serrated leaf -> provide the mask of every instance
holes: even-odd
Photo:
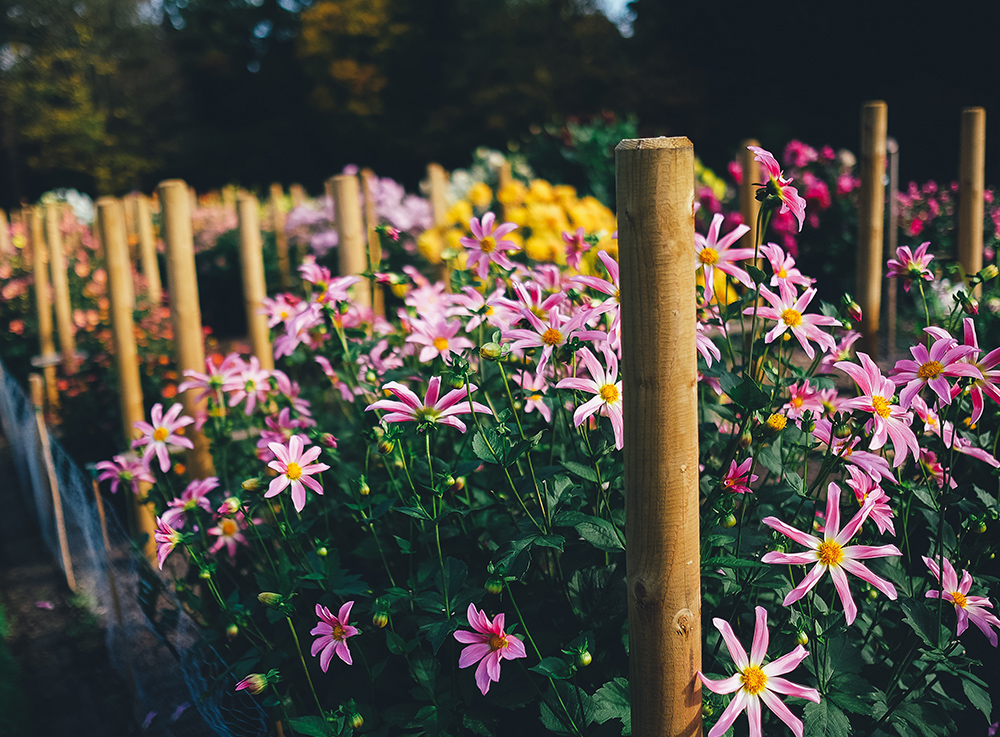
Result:
[[[593,483],[598,483],[598,479],[596,471],[592,468],[576,462],[570,461],[561,461],[561,465],[570,473],[580,478]]]
[[[728,389],[723,384],[723,390],[730,398],[734,404],[748,411],[761,410],[770,404],[770,397],[762,391],[755,381],[749,377],[744,377],[740,383]]]
[[[851,713],[867,715],[871,713],[871,706],[853,694],[840,691],[832,690],[826,695],[830,700],[843,710]]]
[[[604,685],[596,691],[593,698],[594,704],[594,721],[602,724],[613,718],[620,719],[626,727],[630,727],[630,689],[626,678],[618,677]]]
[[[418,507],[396,507],[395,511],[399,512],[405,515],[418,519],[426,520],[430,521],[433,518],[425,511]]]
[[[554,679],[567,679],[572,675],[572,671],[569,665],[562,658],[556,657],[546,657],[537,664],[529,668],[529,670]]]
[[[814,737],[848,737],[851,730],[850,720],[842,710],[828,699],[822,699],[818,704],[811,702],[807,703],[804,709],[804,733]]]
[[[706,559],[702,561],[702,567],[711,569],[720,568],[740,568],[744,569],[749,568],[769,568],[769,566],[759,561],[739,558],[731,556],[721,556]]]
[[[905,613],[904,620],[929,649],[936,649],[939,638],[939,631],[937,619],[927,606],[916,600],[904,600],[900,600],[900,605]]]
[[[289,726],[297,733],[309,737],[329,737],[330,733],[327,723],[323,718],[316,716],[307,716],[288,719]]]
[[[780,476],[783,470],[781,458],[777,448],[773,445],[768,445],[760,449],[754,458],[769,471],[776,476]]]
[[[573,526],[583,539],[604,552],[618,552],[624,550],[624,545],[613,525],[605,519],[576,512],[570,512],[560,515],[553,523],[557,525]]]
[[[463,726],[473,734],[483,737],[494,737],[497,722],[496,718],[478,714],[474,714],[464,713],[462,719]]]
[[[988,722],[991,721],[992,705],[990,694],[970,680],[963,679],[962,684],[963,690],[972,705],[984,714]]]

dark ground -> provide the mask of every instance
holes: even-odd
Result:
[[[107,655],[103,628],[87,610],[77,605],[61,571],[44,545],[36,521],[28,507],[12,464],[6,440],[0,436],[0,557],[0,604],[6,622],[5,643],[14,663],[0,653],[0,703],[0,736],[130,737],[141,733],[133,717],[128,684],[112,668]],[[51,601],[53,610],[38,608],[36,602]]]

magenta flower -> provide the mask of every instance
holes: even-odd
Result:
[[[754,283],[746,271],[736,265],[736,262],[754,258],[754,248],[729,248],[750,230],[749,226],[741,223],[720,239],[719,235],[725,216],[716,212],[709,227],[707,237],[695,232],[695,249],[698,255],[698,262],[703,271],[705,285],[704,298],[706,303],[712,301],[714,290],[714,269],[716,268],[739,281],[749,288],[754,288]]]
[[[610,417],[614,431],[617,450],[623,449],[623,427],[622,382],[619,376],[617,355],[606,345],[601,348],[606,362],[603,366],[588,349],[582,348],[577,352],[590,374],[590,379],[576,377],[563,379],[555,386],[561,389],[571,389],[589,393],[595,395],[574,411],[574,425],[579,426],[588,417],[602,409]]]
[[[450,364],[452,351],[460,352],[474,347],[474,343],[469,339],[462,337],[456,337],[462,325],[460,320],[447,321],[442,317],[434,319],[422,320],[413,320],[412,325],[412,333],[406,338],[406,342],[422,346],[417,359],[422,363],[428,362],[439,356],[446,362]]]
[[[563,230],[562,235],[563,240],[566,245],[566,257],[567,265],[574,269],[579,270],[581,263],[582,255],[590,249],[591,245],[585,238],[585,229],[579,226],[573,235]]]
[[[240,681],[235,687],[235,691],[247,690],[254,695],[260,694],[268,685],[268,679],[266,675],[262,674],[250,674]]]
[[[728,622],[717,617],[712,622],[721,634],[738,672],[728,678],[717,681],[706,677],[700,670],[696,675],[710,691],[720,694],[736,693],[707,737],[718,737],[726,733],[743,710],[747,711],[750,737],[762,737],[761,701],[799,737],[803,735],[803,722],[790,711],[777,694],[800,698],[819,703],[820,696],[817,690],[793,683],[782,677],[796,668],[810,654],[799,644],[794,650],[763,666],[769,642],[766,610],[759,606],[755,608],[756,615],[755,630],[749,657],[740,643]]]
[[[798,228],[800,232],[804,224],[806,201],[798,193],[796,188],[789,186],[793,179],[783,177],[780,166],[771,153],[758,146],[747,146],[755,155],[754,159],[760,163],[768,181],[763,184],[762,190],[768,197],[777,197],[781,203],[779,214],[789,212],[794,216],[798,223]],[[761,197],[761,189],[756,196]]]
[[[230,392],[229,406],[234,407],[246,399],[245,413],[247,416],[251,415],[257,403],[266,401],[267,395],[271,388],[269,381],[271,372],[261,368],[257,356],[251,356],[249,362],[243,364],[239,373],[234,375],[223,387],[225,391]]]
[[[832,422],[827,419],[818,419],[812,434],[823,443],[830,446],[832,454],[842,459],[845,463],[855,466],[865,472],[876,482],[881,478],[891,482],[895,480],[889,465],[885,459],[879,455],[855,448],[862,440],[858,437],[852,437],[848,439],[839,439],[832,436]]]
[[[466,668],[475,663],[479,663],[475,673],[476,682],[483,696],[487,693],[492,682],[499,682],[501,661],[505,659],[510,660],[527,657],[522,640],[504,632],[504,613],[499,613],[491,623],[484,611],[477,610],[474,604],[470,603],[467,612],[467,619],[474,632],[460,630],[455,632],[454,636],[457,641],[467,645],[460,654],[459,667]]]
[[[811,386],[807,379],[800,382],[795,382],[788,387],[789,393],[789,400],[783,407],[787,416],[793,419],[801,419],[806,411],[811,411],[814,416],[822,415],[824,407],[819,397],[818,391]]]
[[[178,392],[182,393],[190,389],[196,389],[201,390],[194,400],[199,402],[208,397],[219,398],[219,392],[223,391],[225,386],[238,378],[243,361],[237,353],[230,353],[217,368],[211,356],[205,359],[206,370],[205,374],[190,370],[184,372],[186,380],[178,386]]]
[[[168,525],[177,529],[181,528],[185,525],[187,513],[199,507],[205,511],[211,513],[211,506],[207,498],[209,493],[220,485],[218,479],[214,477],[191,481],[182,494],[180,498],[169,500],[167,509],[162,516],[162,520]]]
[[[886,278],[903,278],[904,291],[909,291],[912,280],[917,279],[922,279],[926,281],[933,281],[934,276],[928,266],[935,256],[925,253],[931,242],[924,242],[912,252],[908,246],[897,247],[897,259],[888,259]]]
[[[969,359],[980,371],[981,375],[971,386],[969,392],[973,407],[973,411],[970,422],[974,424],[978,422],[984,412],[984,395],[1000,405],[1000,371],[996,368],[1000,361],[1000,347],[988,353],[981,359],[973,361]],[[975,347],[977,355],[980,351],[974,321],[967,317],[963,319],[964,327],[964,339],[966,345]]]
[[[215,536],[215,541],[209,549],[210,554],[218,552],[222,547],[226,547],[230,557],[235,557],[238,545],[249,545],[241,530],[246,528],[242,513],[232,516],[227,516],[219,519],[217,525],[207,530],[207,534]]]
[[[139,486],[140,482],[155,483],[155,479],[139,459],[131,453],[114,456],[112,461],[102,461],[95,464],[95,468],[103,473],[98,474],[98,481],[111,480],[111,494],[117,493],[119,485],[127,485],[134,494],[139,494]]]
[[[548,314],[548,321],[544,322],[531,311],[523,309],[521,314],[530,323],[530,329],[512,329],[503,337],[512,339],[511,348],[515,350],[538,347],[542,349],[535,372],[542,373],[555,349],[566,344],[575,336],[583,340],[606,340],[608,335],[600,331],[584,330],[584,324],[591,313],[579,312],[573,317],[564,317],[560,312],[558,307],[553,307]]]
[[[609,340],[615,341],[614,337],[620,332],[620,266],[613,256],[604,251],[600,251],[598,255],[608,274],[610,281],[590,276],[574,276],[570,281],[588,286],[610,296],[608,297],[589,314],[587,319],[608,312],[612,314],[611,325],[609,331]]]
[[[352,665],[353,661],[346,640],[351,637],[359,634],[359,630],[349,624],[350,612],[355,601],[349,601],[343,605],[335,617],[326,607],[317,604],[315,611],[320,620],[310,634],[318,636],[311,646],[311,653],[313,657],[320,653],[320,667],[326,673],[335,653],[346,665]]]
[[[991,627],[1000,628],[1000,619],[986,609],[993,606],[992,602],[986,597],[968,595],[973,581],[971,576],[967,570],[963,570],[961,582],[959,582],[955,569],[948,559],[944,558],[944,575],[942,580],[939,562],[940,558],[923,556],[922,558],[934,577],[942,587],[942,591],[934,590],[926,592],[925,597],[930,598],[942,597],[955,605],[957,620],[956,634],[960,637],[967,628],[970,620],[982,631],[994,648],[998,646],[998,634]]]
[[[929,349],[923,344],[917,344],[909,349],[915,360],[902,359],[897,362],[891,372],[892,379],[896,386],[905,386],[899,394],[900,405],[905,409],[909,407],[913,399],[925,385],[930,387],[939,398],[942,404],[951,404],[951,386],[945,377],[970,377],[974,379],[983,379],[982,374],[976,366],[963,360],[978,350],[971,346],[957,344],[954,338],[949,335],[935,341]]]
[[[785,252],[777,243],[767,243],[760,246],[760,251],[767,259],[772,268],[773,275],[769,283],[771,287],[779,287],[783,283],[795,284],[807,288],[813,284],[815,280],[802,274],[800,270],[795,267],[795,261],[793,257]]]
[[[836,343],[831,335],[821,330],[820,326],[840,325],[840,321],[834,318],[816,314],[802,314],[816,294],[816,289],[809,289],[796,298],[796,289],[784,281],[779,287],[780,296],[775,294],[765,287],[760,287],[760,296],[764,297],[771,306],[757,308],[757,314],[764,318],[777,321],[777,325],[768,332],[765,338],[765,343],[771,343],[787,330],[791,330],[810,359],[814,358],[814,350],[808,341],[815,341],[826,351],[836,350]],[[744,314],[753,314],[755,307],[744,309]]]
[[[166,473],[170,468],[169,451],[168,446],[194,448],[192,441],[176,433],[177,430],[193,423],[195,419],[185,416],[179,417],[183,408],[180,403],[175,403],[164,416],[162,404],[157,403],[152,407],[150,417],[152,424],[141,421],[134,423],[134,427],[144,435],[132,442],[132,448],[146,447],[142,459],[144,465],[149,468],[150,457],[155,454],[159,460],[161,472]]]
[[[763,518],[764,523],[802,545],[811,549],[807,552],[790,554],[773,551],[762,556],[762,562],[786,565],[802,565],[815,564],[802,580],[784,599],[783,606],[788,606],[800,599],[814,587],[825,572],[829,571],[845,612],[847,624],[852,624],[857,614],[857,608],[850,591],[846,573],[850,573],[869,583],[891,599],[896,600],[896,590],[892,584],[874,574],[859,561],[873,558],[902,555],[894,545],[870,546],[846,545],[860,529],[870,513],[874,502],[870,499],[841,530],[839,505],[841,490],[837,483],[830,483],[827,492],[826,523],[823,540],[796,529],[773,517]]]
[[[881,534],[888,532],[895,537],[892,509],[889,505],[889,497],[881,487],[879,482],[859,468],[848,465],[847,470],[850,478],[846,480],[847,485],[852,489],[858,502],[862,507],[870,500],[870,506],[869,519],[875,523]]]
[[[870,450],[876,450],[882,447],[888,439],[892,440],[895,456],[893,466],[898,467],[903,464],[908,454],[912,453],[915,459],[920,451],[916,436],[910,427],[912,416],[900,406],[891,403],[895,392],[895,385],[891,379],[883,377],[880,370],[867,354],[859,352],[858,356],[861,366],[845,361],[838,362],[834,365],[849,375],[856,382],[863,395],[844,401],[840,406],[842,410],[855,409],[871,413],[872,417],[866,424],[866,430],[871,433]]]
[[[158,516],[156,519],[157,529],[154,533],[154,539],[157,545],[157,558],[159,567],[161,570],[165,560],[172,551],[176,545],[182,542],[182,535],[165,523]]]
[[[467,268],[476,267],[477,274],[481,280],[485,280],[491,261],[504,269],[511,270],[514,266],[505,253],[521,250],[514,241],[504,240],[505,236],[518,228],[515,223],[504,223],[494,229],[496,216],[491,211],[482,215],[482,221],[474,217],[469,223],[473,238],[464,237],[460,239],[460,243],[469,249],[467,264]]]
[[[269,448],[277,458],[267,464],[280,474],[271,481],[264,497],[274,497],[291,484],[291,497],[296,511],[301,512],[305,505],[306,497],[305,486],[322,496],[323,490],[319,480],[310,477],[329,469],[326,463],[313,463],[323,450],[316,445],[303,451],[303,444],[299,437],[293,436],[288,442],[287,446],[277,442],[269,444]]]
[[[753,459],[749,457],[740,464],[738,466],[736,460],[732,461],[731,465],[721,482],[723,488],[736,493],[752,493],[749,484],[760,478],[755,474],[751,474],[751,468],[753,463]]]
[[[527,372],[522,372],[514,380],[519,384],[524,392],[524,412],[528,414],[536,410],[543,416],[546,422],[551,423],[552,419],[551,410],[543,400],[543,395],[547,389],[548,383],[544,377],[540,375],[533,376]]]
[[[399,401],[387,399],[379,400],[366,407],[366,411],[378,409],[389,412],[381,420],[388,423],[413,421],[422,424],[441,424],[453,427],[464,433],[467,429],[465,424],[455,416],[472,412],[492,415],[492,411],[481,403],[467,401],[466,389],[454,389],[441,398],[440,393],[441,377],[431,377],[423,402],[413,391],[397,382],[389,382],[383,386],[381,390],[391,392]],[[470,392],[476,390],[476,385],[469,385]]]

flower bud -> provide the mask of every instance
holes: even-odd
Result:
[[[328,550],[326,546],[321,546],[316,549],[317,556],[322,557],[327,557],[328,553]]]
[[[787,423],[787,418],[783,415],[779,413],[772,413],[767,419],[765,423],[768,428],[774,432],[779,432],[784,429]]]
[[[1000,272],[995,264],[989,264],[977,273],[983,282],[989,281],[997,277]]]
[[[451,389],[456,390],[461,389],[465,387],[465,381],[464,377],[455,374],[451,374],[448,380],[448,384]]]
[[[319,443],[327,448],[337,448],[338,444],[337,440],[333,434],[329,433],[322,433],[319,437]]]
[[[279,594],[271,592],[260,592],[257,597],[259,602],[269,607],[278,608],[284,603],[284,598]]]
[[[714,713],[714,709],[711,704],[706,702],[707,703],[703,703],[702,710],[702,715],[705,717],[711,717]]]
[[[208,580],[212,578],[212,573],[210,569],[206,568],[202,568],[199,572],[199,578],[204,580]]]
[[[244,491],[253,492],[260,491],[265,486],[259,477],[253,477],[242,482],[241,487]]]
[[[985,522],[981,520],[975,528],[975,532],[979,534],[985,533],[987,530],[987,526]]]
[[[238,497],[231,496],[226,498],[216,512],[221,515],[232,515],[241,509],[241,503]]]
[[[578,654],[576,659],[576,663],[578,667],[585,667],[589,666],[592,662],[592,656],[589,651],[585,650]]]
[[[232,641],[239,633],[239,627],[234,623],[232,623],[227,626],[226,631],[227,640]]]
[[[853,431],[849,422],[845,423],[841,423],[834,426],[833,431],[833,436],[837,439],[844,440],[851,436]]]
[[[486,592],[495,595],[500,593],[503,589],[504,582],[503,577],[496,575],[490,575],[487,579],[484,588]]]
[[[464,476],[456,477],[448,477],[451,479],[451,483],[449,486],[449,490],[453,493],[458,493],[465,489],[466,485],[466,479]]]
[[[235,689],[236,691],[243,690],[247,690],[254,695],[260,694],[268,685],[268,676],[264,674],[250,674],[238,683]]]
[[[377,375],[374,370],[370,369],[365,372],[364,377],[366,383],[373,384],[377,381]]]
[[[349,725],[355,730],[359,729],[363,726],[364,722],[362,715],[356,712],[354,712],[349,716],[348,721]]]
[[[797,643],[803,647],[807,645],[809,641],[809,637],[807,633],[803,630],[798,632],[797,637]]]
[[[720,523],[722,527],[728,529],[733,528],[736,524],[737,520],[734,514],[731,513],[722,519]]]
[[[362,496],[368,496],[371,490],[366,480],[362,478],[359,484],[359,491]]]
[[[480,347],[480,356],[487,360],[495,361],[502,355],[502,348],[498,343],[492,342],[487,342]]]
[[[862,320],[862,309],[853,298],[848,293],[843,296],[842,302],[845,313],[856,323],[860,323]]]
[[[868,598],[873,601],[878,598],[879,593],[877,589],[871,588],[867,593]]]
[[[380,629],[386,627],[389,620],[388,613],[384,611],[377,611],[373,613],[372,620],[373,625]]]
[[[377,449],[378,453],[384,456],[392,453],[395,447],[394,441],[384,438],[378,442]]]
[[[965,293],[960,293],[962,309],[964,313],[970,316],[975,316],[979,314],[979,302],[974,298],[964,294]]]
[[[748,428],[741,433],[739,440],[739,447],[742,449],[746,449],[752,444],[753,438],[752,432]]]

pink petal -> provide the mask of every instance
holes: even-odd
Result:
[[[742,670],[749,666],[749,661],[746,653],[736,637],[731,627],[727,621],[719,618],[714,618],[713,623],[721,634],[724,640],[732,658],[738,669]]]

